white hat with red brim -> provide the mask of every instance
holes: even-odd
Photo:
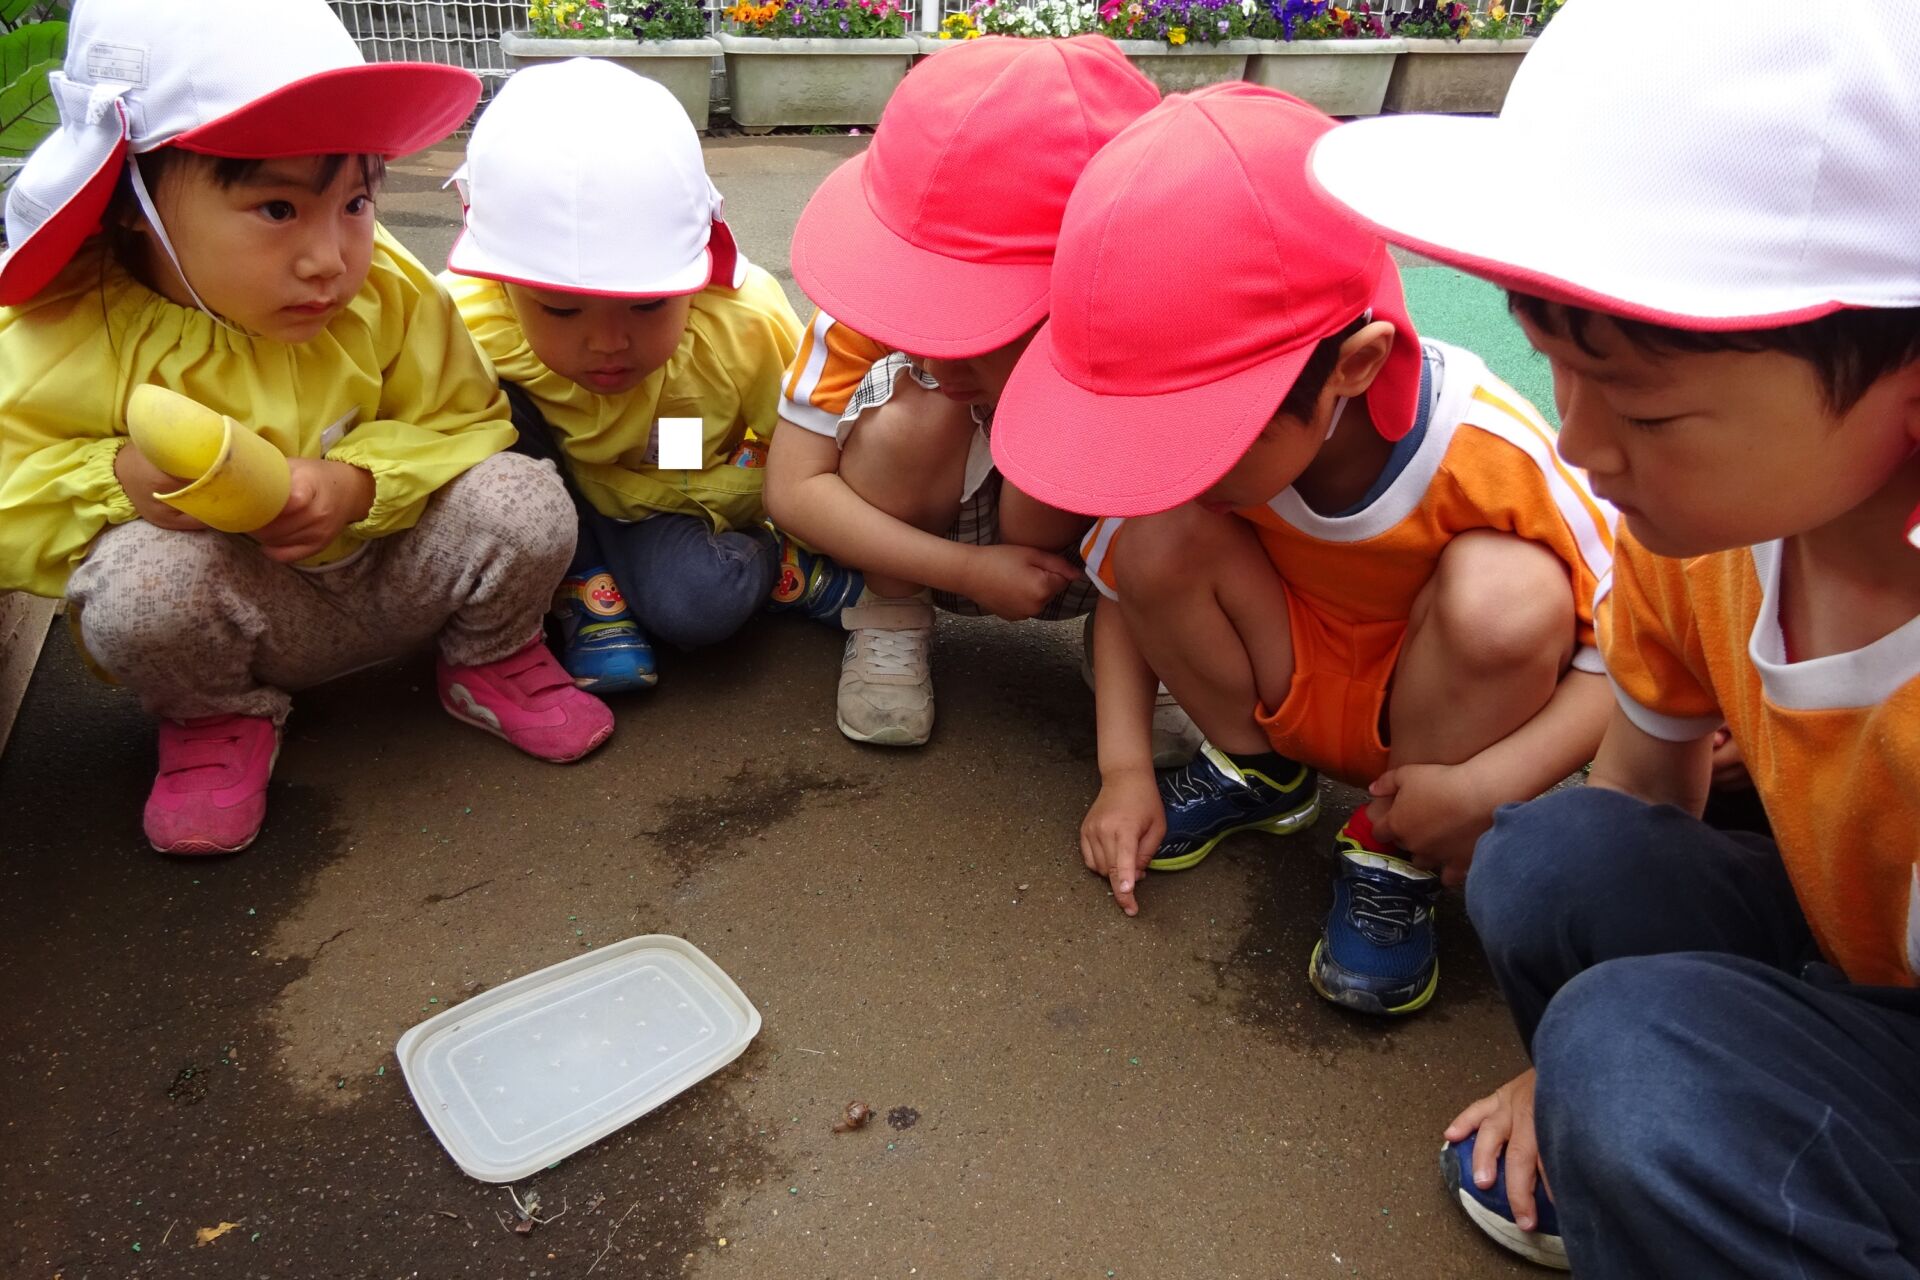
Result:
[[[150,0],[79,0],[72,13],[64,68],[49,75],[60,126],[33,153],[7,193],[6,222],[10,250],[0,262],[0,306],[30,300],[64,267],[84,240],[95,232],[129,155],[168,146],[219,157],[256,159],[333,154],[403,155],[439,141],[461,125],[478,99],[479,79],[461,68],[412,63],[368,64],[325,0],[193,0],[186,4]]]
[[[1345,125],[1320,140],[1309,162],[1316,183],[1395,242],[1515,290],[1635,320],[1701,332],[1780,327],[1850,308],[1920,308],[1920,2],[1863,0],[1823,14],[1772,0],[1698,0],[1679,10],[1668,0],[1571,0],[1525,57],[1498,118],[1388,116]]]
[[[713,285],[740,287],[746,265],[723,218],[723,199],[705,171],[698,135],[684,109],[666,87],[602,59],[577,58],[516,72],[499,91],[475,125],[464,167],[456,174],[466,206],[465,226],[448,259],[453,273],[566,292],[612,297],[662,297],[694,293]]]

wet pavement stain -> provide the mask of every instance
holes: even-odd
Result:
[[[1,1065],[9,1078],[0,1196],[12,1209],[0,1250],[0,1275],[123,1275],[132,1261],[144,1273],[205,1277],[580,1276],[605,1252],[596,1275],[679,1278],[709,1241],[705,1220],[732,1188],[773,1176],[765,1138],[727,1093],[727,1082],[757,1061],[752,1049],[720,1080],[709,1082],[520,1186],[538,1186],[548,1215],[568,1205],[568,1216],[523,1238],[500,1226],[505,1191],[468,1178],[450,1162],[420,1117],[392,1056],[372,1053],[321,1102],[297,1088],[271,1013],[275,1000],[345,928],[306,955],[275,955],[268,942],[276,925],[307,898],[315,877],[344,852],[334,800],[319,788],[275,781],[267,830],[256,848],[234,858],[161,859],[139,840],[139,803],[152,769],[151,724],[130,699],[93,688],[66,655],[50,652],[30,698],[59,698],[91,719],[84,733],[46,731],[65,717],[27,714],[0,776],[0,811],[10,815],[0,885],[0,970],[32,977],[16,986]],[[82,776],[105,802],[64,805],[44,802]],[[241,1224],[215,1243],[196,1249],[194,1229],[226,1221]]]
[[[803,805],[846,804],[865,793],[862,783],[811,768],[761,769],[745,764],[721,786],[704,794],[677,794],[663,800],[660,825],[636,831],[636,836],[652,841],[675,872],[677,883],[684,884],[712,861],[793,816]]]
[[[889,1127],[898,1131],[905,1131],[914,1127],[921,1118],[921,1113],[913,1106],[899,1105],[889,1110],[886,1117]]]

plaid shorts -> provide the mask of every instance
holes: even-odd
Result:
[[[944,535],[951,541],[979,547],[999,544],[999,507],[1003,478],[997,470],[989,470],[963,501],[954,522]],[[925,389],[938,390],[938,383],[900,353],[890,353],[872,366],[855,389],[841,418],[843,434],[863,412],[887,403],[903,371]],[[1055,622],[1091,613],[1099,597],[1093,581],[1083,572],[1036,616],[1041,619]],[[985,611],[971,599],[936,590],[933,603],[942,610],[967,616],[985,616]],[[991,417],[976,410],[976,419],[984,432],[991,432]],[[1077,550],[1062,553],[1078,563]]]

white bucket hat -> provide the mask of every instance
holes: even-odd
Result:
[[[1776,327],[1847,309],[1920,307],[1920,5],[1911,0],[1858,0],[1840,17],[1770,0],[1693,0],[1684,21],[1700,38],[1661,33],[1675,22],[1671,0],[1573,0],[1527,55],[1498,118],[1384,117],[1343,126],[1319,141],[1310,162],[1320,187],[1377,226],[1388,239],[1520,291],[1625,317],[1699,331]]]
[[[475,125],[464,166],[455,176],[466,204],[465,229],[450,253],[449,270],[461,274],[562,291],[614,297],[660,297],[698,292],[713,283],[735,288],[744,282],[744,262],[724,221],[722,197],[705,172],[697,131],[667,88],[602,59],[576,58],[519,71],[501,88]]]
[[[64,69],[50,74],[61,127],[36,149],[8,192],[5,221],[11,250],[0,262],[0,306],[28,301],[54,277],[99,223],[130,152],[142,154],[167,145],[219,157],[256,159],[346,153],[397,156],[431,145],[460,126],[479,97],[478,78],[463,69],[416,63],[367,64],[325,0],[79,0],[72,13]]]

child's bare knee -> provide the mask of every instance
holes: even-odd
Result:
[[[1459,658],[1474,669],[1494,672],[1551,665],[1557,670],[1570,658],[1575,618],[1573,588],[1563,562],[1549,549],[1511,535],[1485,532],[1464,535],[1449,546],[1434,584],[1429,625],[1437,626]]]
[[[890,471],[935,472],[951,457],[969,448],[975,424],[968,407],[924,388],[904,376],[887,402],[864,412],[852,424],[844,444],[844,461],[881,463]]]
[[[1257,541],[1250,527],[1233,516],[1219,515],[1190,504],[1161,513],[1128,519],[1119,530],[1108,553],[1121,597],[1161,597],[1210,587],[1213,571],[1249,542],[1258,553]]]

